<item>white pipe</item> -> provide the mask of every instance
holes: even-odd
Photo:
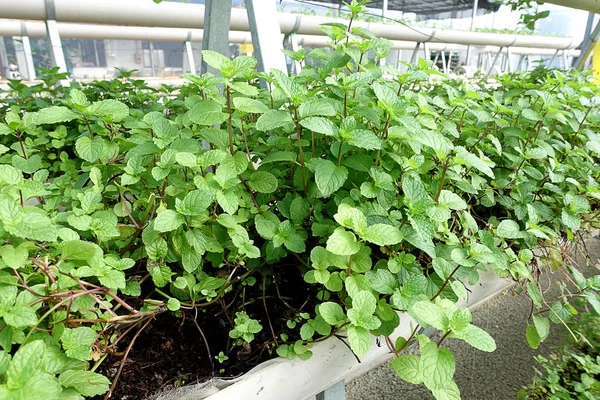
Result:
[[[148,0],[55,0],[56,21],[80,23],[170,27],[174,28],[199,29],[203,28],[204,6],[200,5],[170,2],[154,3]],[[454,43],[479,46],[492,45],[504,47],[511,46],[563,49],[574,48],[579,44],[570,38],[564,38],[475,32],[427,28],[423,27],[410,27],[398,24],[371,23],[356,21],[354,25],[369,29],[378,36],[394,40],[421,42]],[[297,27],[296,34],[323,35],[319,25],[326,22],[339,22],[343,23],[348,21],[327,17],[282,13],[278,15],[281,31],[285,34],[290,33]],[[44,0],[0,0],[0,14],[3,18],[41,20],[45,19]],[[234,31],[249,31],[248,18],[244,9],[232,9],[230,28]]]
[[[199,29],[166,28],[156,27],[149,27],[117,26],[86,24],[57,23],[58,27],[59,33],[62,38],[70,38],[104,40],[137,40],[152,41],[185,42],[190,31],[192,42],[201,42],[203,38],[203,30]],[[0,36],[20,36],[21,21],[5,20],[0,19]],[[33,22],[29,21],[24,23],[26,24],[27,32],[29,37],[45,37],[46,33],[45,24],[41,22]],[[251,43],[251,37],[249,32],[230,31],[229,35],[231,43]]]
[[[106,25],[59,23],[57,25],[59,33],[62,38],[70,38],[104,40],[133,40],[152,41],[185,42],[191,32],[191,42],[201,42],[203,38],[203,30],[199,29],[166,28],[154,27],[112,26]],[[327,47],[331,41],[327,36],[305,35],[297,35],[298,44],[302,46],[315,47]],[[19,36],[21,32],[21,21],[17,21],[0,19],[0,36]],[[47,33],[43,22],[24,22],[29,37],[45,37]],[[533,48],[525,48],[513,47],[513,54],[524,54],[553,55],[557,49]],[[250,32],[229,31],[229,42],[239,44],[252,42]],[[454,51],[463,50],[464,46],[442,43],[428,43],[428,51]],[[392,48],[403,50],[413,50],[416,42],[403,41],[392,41]],[[487,52],[496,52],[498,47],[487,46],[481,50]],[[576,56],[580,53],[575,50],[568,50],[567,56]]]

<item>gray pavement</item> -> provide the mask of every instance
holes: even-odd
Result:
[[[475,349],[461,341],[450,339],[444,343],[453,353],[456,360],[456,369],[455,378],[463,400],[514,400],[518,389],[530,382],[534,376],[537,363],[534,358],[537,354],[547,355],[554,346],[560,345],[567,333],[563,326],[552,325],[550,337],[537,350],[533,350],[528,346],[525,336],[525,331],[531,304],[525,295],[515,295],[510,291],[496,297],[473,312],[473,323],[484,329],[496,339],[497,349],[494,353],[486,353]],[[429,400],[434,398],[423,385],[415,385],[403,382],[389,367],[387,363],[347,383],[346,392],[348,400]],[[587,246],[593,260],[600,258],[600,240],[595,238],[587,241]],[[557,277],[551,276],[554,280],[546,280],[550,286],[548,296],[556,296],[558,292],[551,287]],[[586,275],[594,272],[593,268],[586,268]]]

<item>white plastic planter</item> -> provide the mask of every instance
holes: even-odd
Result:
[[[273,400],[300,400],[309,398],[342,380],[349,380],[370,370],[390,359],[392,355],[382,339],[379,347],[373,337],[370,351],[358,361],[348,347],[335,337],[317,343],[312,347],[313,356],[307,361],[278,358],[259,365],[226,387],[227,383],[220,379],[201,385],[183,388],[161,395],[158,399],[196,400],[200,399],[213,400],[250,399]],[[501,292],[513,285],[513,282],[496,276],[490,272],[481,274],[480,282],[473,286],[469,286],[469,297],[467,301],[460,301],[459,305],[474,309]],[[411,319],[407,313],[401,313],[399,326],[391,336],[393,340],[400,336],[408,338],[415,323]]]

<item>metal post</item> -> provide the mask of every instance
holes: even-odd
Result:
[[[562,58],[563,62],[563,66],[564,70],[568,70],[569,69],[568,62],[567,50],[563,50]]]
[[[429,58],[429,53],[428,49],[427,42],[425,42],[423,43],[423,47],[424,59],[428,61],[429,61],[430,57]]]
[[[0,36],[0,68],[0,75],[5,78],[8,78],[9,66],[8,58],[5,44],[4,39],[4,37]]]
[[[580,55],[576,58],[574,62],[573,67],[578,70],[582,70],[587,60],[592,52],[594,46],[594,42],[598,40],[600,36],[600,23],[597,24],[592,33],[585,38],[579,47],[581,51]]]
[[[472,31],[474,27],[476,14],[477,14],[478,6],[478,0],[474,0],[473,7],[471,22],[470,31]],[[467,48],[466,60],[465,65],[469,65],[470,58],[471,54],[471,48],[470,44]]]
[[[28,76],[28,79],[32,81],[36,79],[36,74],[33,60],[31,47],[29,38],[27,32],[26,24],[21,22],[21,33],[22,45],[25,58],[26,67]]]
[[[280,40],[281,34],[280,24],[272,22],[278,20],[277,4],[275,1],[253,0],[245,0],[247,11],[249,24],[255,56],[256,57],[259,71],[268,73],[271,69],[277,69],[281,71],[287,71],[287,66],[285,56],[282,51],[284,46]]]
[[[284,36],[283,47],[290,46],[293,52],[297,52],[300,48],[298,42],[297,36],[295,32],[296,27],[299,26],[299,22],[300,18],[298,17],[296,22],[296,26],[294,30],[289,34]],[[302,67],[298,60],[291,60],[290,72],[298,75],[301,71]]]
[[[15,54],[16,64],[17,65],[19,74],[18,75],[19,79],[28,79],[28,72],[22,41],[20,36],[14,36],[13,39],[13,45]],[[13,73],[12,76],[18,76]]]
[[[511,62],[512,56],[510,47],[507,47],[507,69],[510,74],[512,71],[512,66]]]
[[[229,30],[231,15],[231,1],[215,0],[206,0],[205,6],[204,25],[204,32],[202,44],[202,49],[215,51],[229,57]],[[219,73],[207,65],[203,59],[201,69],[201,73],[210,72],[217,74]]]
[[[46,12],[46,20],[45,20],[47,36],[50,48],[49,47],[51,61],[53,66],[59,67],[59,72],[67,72],[66,62],[57,26],[55,8],[54,0],[45,0]]]
[[[191,41],[192,33],[190,30],[188,33],[187,39],[184,43],[184,47],[186,56],[187,56],[187,60],[190,71],[190,73],[195,74],[197,73],[196,66],[193,53],[192,43]]]
[[[316,400],[346,400],[345,383],[343,380],[333,385],[326,389],[322,392],[316,395]]]
[[[415,64],[417,56],[417,54],[419,50],[421,43],[419,42],[418,41],[413,51],[410,62],[411,64]]]
[[[150,60],[151,76],[154,77],[156,76],[155,60],[154,55],[154,49],[153,42],[151,41],[149,41],[149,52]]]
[[[99,56],[96,40],[93,40],[93,46],[95,55],[96,67],[100,67]]]
[[[517,66],[517,71],[520,72],[522,67],[522,64],[524,60],[525,56],[524,55],[520,55],[522,56],[519,56],[519,60]]]
[[[496,54],[494,59],[488,71],[487,76],[489,78],[492,72],[493,68],[495,65],[503,49],[503,47],[501,47]]]
[[[548,64],[548,68],[551,68],[552,67],[552,63],[553,63],[560,50],[558,48],[551,58]]]
[[[450,56],[447,63],[446,59],[446,55],[444,50],[442,53],[441,51],[442,61],[442,66],[444,74],[448,74],[449,72],[448,63],[449,65],[452,55],[451,51],[450,53]]]
[[[437,60],[438,62],[441,53],[442,53],[441,51],[437,51],[433,61],[433,65],[436,66],[437,64]]]
[[[388,6],[388,0],[383,0],[382,5],[382,17],[386,18],[385,17],[387,16]]]

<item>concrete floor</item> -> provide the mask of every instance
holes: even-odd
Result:
[[[496,340],[497,350],[490,354],[475,349],[462,341],[451,339],[445,341],[445,345],[453,352],[456,360],[455,378],[463,400],[514,400],[518,389],[530,382],[534,376],[537,363],[534,358],[538,354],[547,355],[554,346],[560,345],[567,333],[563,326],[552,325],[550,337],[536,350],[532,350],[527,343],[525,333],[531,303],[525,295],[514,295],[510,292],[496,297],[473,312],[473,324],[485,329]],[[389,367],[387,363],[347,383],[346,392],[348,400],[429,400],[434,398],[423,385],[415,385],[403,382]],[[595,238],[587,241],[587,246],[594,262],[600,258],[600,240]],[[557,291],[552,289],[546,294],[550,297],[557,295]],[[594,272],[593,268],[586,268],[586,275]]]

